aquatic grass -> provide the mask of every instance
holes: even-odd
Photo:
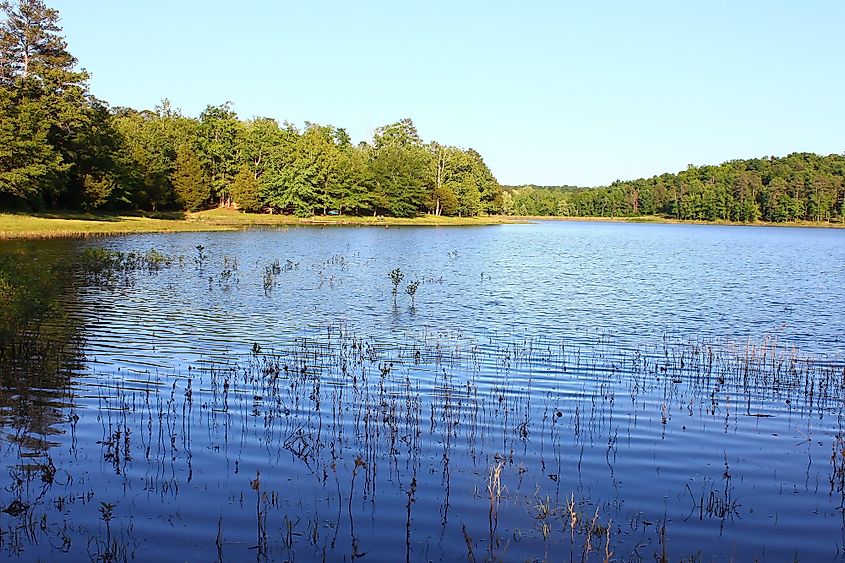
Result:
[[[486,485],[487,491],[490,499],[491,509],[498,506],[501,501],[502,493],[504,488],[502,484],[501,477],[502,471],[505,465],[503,460],[499,460],[498,462],[491,466],[488,475]]]
[[[546,496],[545,499],[538,501],[535,507],[535,511],[536,513],[534,517],[539,523],[544,540],[548,539],[551,532],[551,527],[550,520],[554,517],[554,513],[549,496]]]
[[[208,260],[208,256],[205,252],[205,248],[201,243],[195,246],[197,253],[194,259],[194,262],[199,270],[202,271]]]
[[[0,256],[0,358],[9,354],[21,354],[27,346],[27,336],[40,333],[41,327],[50,313],[55,310],[57,294],[60,288],[59,284],[55,284],[56,269],[49,267],[41,267],[27,263],[21,257],[11,256]]]
[[[840,503],[839,507],[845,514],[845,434],[841,431],[835,435],[832,445],[831,463],[830,490],[831,495],[837,493],[840,495]]]
[[[582,469],[580,456],[601,450],[612,487],[614,458],[625,433],[655,431],[670,437],[697,423],[735,429],[745,421],[760,421],[769,404],[786,405],[797,421],[842,412],[842,365],[800,356],[796,350],[776,343],[663,342],[659,345],[624,350],[600,340],[590,343],[536,337],[489,339],[480,343],[459,332],[430,331],[395,340],[366,338],[339,322],[282,346],[261,342],[245,343],[245,354],[221,353],[193,364],[187,373],[153,372],[140,376],[106,370],[96,376],[106,383],[96,388],[97,401],[82,397],[89,410],[79,409],[89,437],[93,418],[102,429],[99,454],[116,491],[127,474],[143,475],[143,493],[167,507],[190,495],[193,453],[201,447],[206,458],[224,460],[229,472],[218,481],[225,484],[230,475],[255,471],[255,478],[224,486],[236,516],[243,496],[251,528],[249,537],[226,517],[226,557],[236,557],[237,541],[249,541],[262,559],[359,557],[378,548],[366,523],[376,513],[405,521],[405,557],[419,556],[422,536],[432,536],[432,529],[476,559],[476,536],[492,559],[527,553],[541,557],[546,544],[553,554],[584,560],[634,558],[634,552],[669,557],[664,528],[628,519],[612,501],[591,499],[578,484],[594,477]],[[733,462],[726,457],[717,472],[690,489],[699,518],[729,527],[738,508]],[[61,529],[66,515],[20,485],[20,501],[28,506],[24,517],[37,523],[43,514],[50,524],[16,540],[26,552],[36,553],[50,530]],[[318,500],[286,490],[279,500],[265,464],[299,475],[318,492]],[[572,379],[565,394],[534,374],[551,369]],[[222,516],[208,533],[208,546],[224,547]],[[455,478],[476,483],[476,496],[452,486]],[[639,419],[623,416],[622,401],[633,403]],[[67,459],[57,462],[56,474],[76,472]],[[84,541],[79,530],[67,529],[72,546]],[[461,512],[451,513],[452,494],[460,494]],[[64,480],[51,477],[42,486],[55,491]],[[85,493],[74,481],[61,497]],[[420,509],[435,511],[434,518],[418,518]],[[216,256],[208,267],[211,274],[222,264]],[[23,482],[40,482],[40,471]],[[488,512],[487,541],[482,514]],[[434,542],[425,548],[442,555]]]
[[[75,269],[87,283],[95,285],[108,285],[121,281],[127,284],[131,281],[130,275],[139,271],[146,271],[152,274],[160,271],[175,264],[177,260],[154,249],[150,249],[144,253],[128,252],[123,252],[101,247],[87,247],[77,256]]]
[[[249,481],[251,489],[256,492],[256,514],[257,544],[252,548],[257,549],[258,558],[266,557],[268,537],[266,519],[266,510],[265,506],[267,498],[266,493],[262,493],[261,486],[260,471],[256,470],[256,478]]]
[[[574,493],[571,493],[570,497],[566,501],[566,507],[567,523],[569,527],[570,535],[570,541],[574,543],[574,533],[580,521],[580,515],[576,508]]]

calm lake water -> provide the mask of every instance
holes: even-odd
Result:
[[[0,549],[5,557],[27,560],[353,560],[373,561],[504,560],[803,560],[845,561],[845,418],[845,230],[545,222],[536,224],[464,228],[315,228],[129,236],[89,240],[20,243],[36,258],[74,256],[89,246],[142,254],[154,249],[173,260],[159,271],[134,271],[97,279],[81,276],[63,305],[82,338],[83,360],[59,377],[32,376],[0,390],[0,481]],[[404,276],[394,299],[389,272],[397,267]],[[413,299],[405,287],[420,282]]]

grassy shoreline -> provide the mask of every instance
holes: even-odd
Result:
[[[140,233],[223,231],[241,230],[256,227],[317,226],[351,225],[356,226],[473,226],[507,224],[522,224],[540,220],[565,221],[656,223],[685,224],[843,228],[844,223],[806,222],[780,223],[743,223],[700,221],[684,221],[656,216],[630,217],[558,217],[536,216],[488,216],[464,218],[427,215],[411,219],[390,217],[318,216],[303,218],[285,215],[247,214],[225,209],[215,209],[196,213],[132,214],[87,214],[78,212],[0,213],[0,240],[98,236]]]
[[[227,231],[241,230],[257,227],[322,226],[355,225],[362,226],[467,226],[526,223],[525,219],[503,216],[493,216],[462,218],[427,215],[411,219],[389,217],[379,218],[371,216],[318,216],[303,218],[287,215],[248,214],[226,209],[214,209],[195,213],[124,214],[65,212],[23,213],[0,213],[0,240],[99,236],[140,233],[153,233]]]

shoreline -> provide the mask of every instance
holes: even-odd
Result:
[[[594,222],[621,223],[660,224],[719,226],[770,227],[800,228],[845,229],[845,222],[803,221],[781,222],[782,223],[764,221],[746,222],[698,220],[694,219],[684,220],[651,215],[647,216],[613,217],[578,216],[510,216],[532,222],[537,221]]]
[[[162,213],[156,214],[128,213],[120,214],[69,212],[20,213],[0,213],[0,240],[10,240],[70,238],[148,233],[239,231],[254,228],[281,228],[307,226],[362,226],[383,227],[420,226],[480,226],[506,224],[524,224],[530,222],[526,219],[506,216],[452,217],[426,215],[414,218],[359,216],[315,216],[303,218],[290,215],[248,214],[226,209],[214,209],[195,213]]]
[[[680,220],[655,216],[624,217],[524,216],[497,215],[470,217],[450,217],[427,215],[411,218],[360,216],[315,216],[304,218],[287,215],[247,214],[228,209],[213,209],[196,213],[124,214],[91,214],[76,212],[14,213],[0,213],[0,240],[71,238],[146,233],[201,232],[232,231],[260,228],[310,226],[362,226],[381,227],[424,226],[484,226],[508,224],[526,224],[538,221],[607,222],[741,226],[831,228],[845,228],[845,223],[809,222],[770,223],[766,222],[744,223],[721,221]]]

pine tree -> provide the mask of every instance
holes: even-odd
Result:
[[[25,98],[18,91],[2,86],[0,90],[0,197],[6,200],[21,200],[37,203],[55,175],[64,171],[61,155],[48,142],[50,128],[47,113],[42,104]]]
[[[171,180],[178,204],[185,209],[192,211],[198,210],[207,205],[211,195],[211,187],[210,182],[195,151],[187,145],[182,145],[178,150],[175,165],[175,169],[171,176]]]
[[[61,35],[58,12],[46,6],[42,0],[19,0],[14,3],[5,0],[0,6],[6,17],[0,26],[0,120],[5,150],[0,151],[0,192],[36,203],[43,201],[52,205],[62,203],[78,205],[83,201],[86,183],[92,178],[103,185],[109,184],[113,135],[105,106],[88,93],[88,72],[75,70],[77,61],[67,50],[67,43]]]
[[[260,183],[248,166],[244,165],[235,177],[231,187],[231,194],[235,204],[241,209],[248,212],[255,212],[260,210],[262,206],[262,200],[260,192]]]

